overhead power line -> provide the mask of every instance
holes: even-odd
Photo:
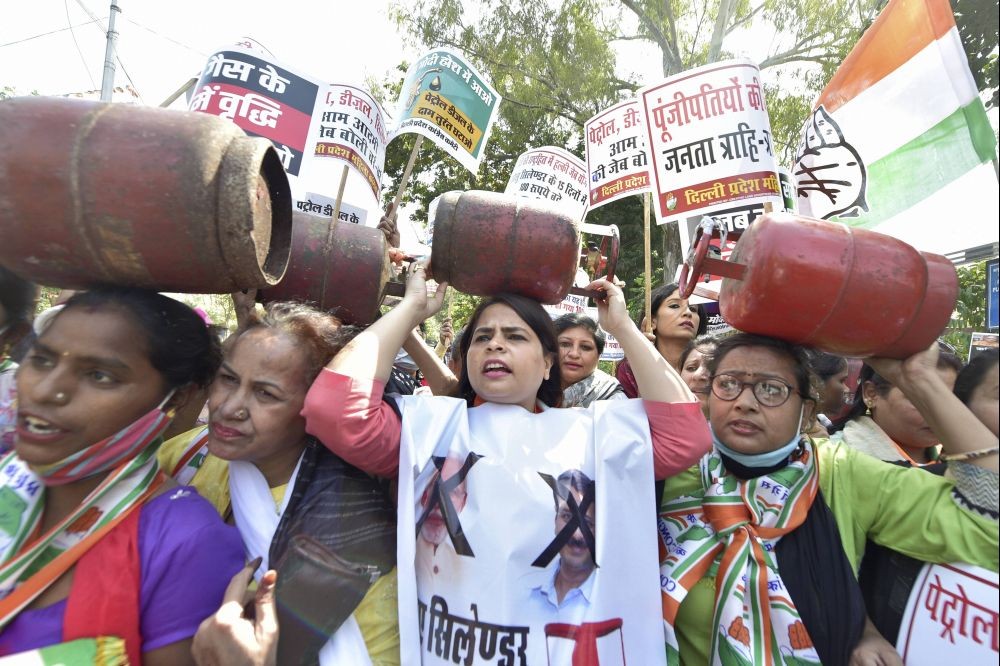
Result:
[[[1,48],[26,42],[43,37],[73,29],[74,28],[84,26],[96,22],[92,20],[61,28],[42,33],[21,39],[5,43],[0,45]]]
[[[89,69],[89,66],[80,47],[75,35],[69,13],[68,4],[68,0],[64,0],[64,6],[67,20],[73,41],[82,63],[92,86],[96,85]],[[97,17],[92,17],[93,19]]]
[[[181,47],[207,58],[208,54],[200,50],[190,46],[150,28],[133,20],[126,15],[123,15],[123,18],[134,25],[147,31],[159,37],[175,44]]]

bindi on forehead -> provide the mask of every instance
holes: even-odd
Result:
[[[57,350],[39,340],[34,345],[36,351],[52,357],[57,357],[68,362],[86,364],[109,368],[127,369],[129,367],[127,363],[114,357],[88,354],[76,352],[67,349]]]
[[[716,376],[721,375],[728,375],[747,380],[764,379],[776,379],[794,385],[794,378],[785,375],[780,373],[768,372],[759,372],[735,369],[726,369],[720,368],[715,372]]]

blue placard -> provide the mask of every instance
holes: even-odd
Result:
[[[1000,308],[998,308],[998,280],[998,266],[1000,266],[1000,260],[994,259],[987,263],[987,327],[991,329],[998,329],[998,315],[1000,315]]]

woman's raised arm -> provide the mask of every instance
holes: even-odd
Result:
[[[600,324],[620,342],[629,361],[642,397],[649,423],[653,452],[654,473],[655,479],[663,479],[677,474],[694,464],[712,448],[711,435],[697,399],[680,376],[629,318],[622,289],[606,280],[598,280],[590,283],[589,288],[605,293],[603,298],[596,298]]]
[[[302,414],[306,420],[306,430],[332,451],[360,469],[377,476],[392,477],[398,472],[400,430],[399,416],[382,398],[383,390],[391,372],[395,355],[415,325],[438,310],[443,302],[446,285],[442,284],[432,299],[427,296],[424,265],[417,264],[412,267],[405,296],[399,305],[353,339],[327,366],[316,379],[307,394]]]
[[[398,305],[358,335],[326,366],[328,370],[357,379],[372,379],[384,382],[388,381],[396,355],[413,328],[440,309],[444,301],[447,285],[443,282],[432,297],[428,297],[426,283],[426,267],[423,263],[411,264],[404,298]]]

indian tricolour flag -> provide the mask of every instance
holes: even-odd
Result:
[[[802,144],[793,171],[797,183],[800,212],[809,216],[835,220],[892,235],[926,251],[945,254],[998,241],[998,182],[993,160],[997,152],[995,139],[972,77],[948,0],[892,0],[850,53],[821,94],[803,130]]]

